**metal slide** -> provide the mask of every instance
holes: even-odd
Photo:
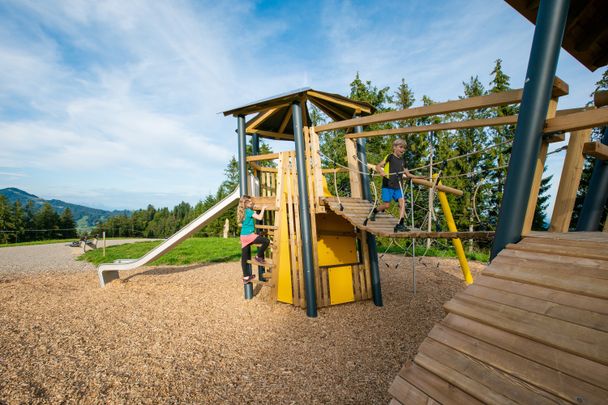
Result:
[[[98,271],[100,286],[104,287],[106,283],[119,278],[118,272],[122,270],[133,270],[154,260],[168,252],[184,240],[218,217],[226,211],[236,205],[240,197],[240,188],[237,187],[233,192],[194,220],[155,248],[139,259],[120,259],[112,263],[102,264],[98,267]]]

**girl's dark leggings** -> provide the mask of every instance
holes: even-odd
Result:
[[[258,236],[253,242],[242,249],[242,260],[241,260],[243,275],[245,277],[251,276],[251,268],[246,261],[251,260],[251,244],[262,244],[258,249],[257,254],[258,257],[263,258],[265,250],[266,250],[270,243],[269,239],[262,236]]]

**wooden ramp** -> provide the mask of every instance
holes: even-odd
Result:
[[[444,305],[448,315],[433,328],[420,347],[414,360],[403,367],[389,389],[395,404],[451,403],[458,404],[491,403],[512,403],[539,404],[545,403],[604,404],[608,402],[608,233],[534,233],[502,251],[475,282]]]
[[[365,221],[372,209],[372,204],[366,200],[354,198],[350,198],[324,197],[324,201],[327,207],[344,218],[357,228],[379,236],[398,238],[442,238],[485,239],[494,237],[494,232],[474,231],[476,232],[434,232],[420,231],[394,232],[394,228],[398,221],[392,215],[385,213],[378,213],[375,221]]]

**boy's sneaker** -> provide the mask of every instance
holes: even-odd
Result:
[[[403,223],[399,223],[394,227],[394,231],[397,232],[404,232],[408,231],[408,229]]]
[[[246,284],[247,284],[254,280],[256,276],[254,273],[253,275],[245,277],[243,277],[243,283]]]

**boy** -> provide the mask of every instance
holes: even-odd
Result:
[[[405,211],[405,201],[402,192],[402,188],[400,184],[402,177],[414,177],[406,167],[404,154],[406,149],[407,143],[402,139],[396,139],[393,143],[393,152],[376,165],[376,171],[383,176],[382,183],[382,204],[375,208],[370,216],[370,220],[374,221],[377,213],[382,212],[388,209],[392,200],[398,201],[400,210],[399,223],[395,226],[394,231],[399,232],[408,231],[404,223]]]

